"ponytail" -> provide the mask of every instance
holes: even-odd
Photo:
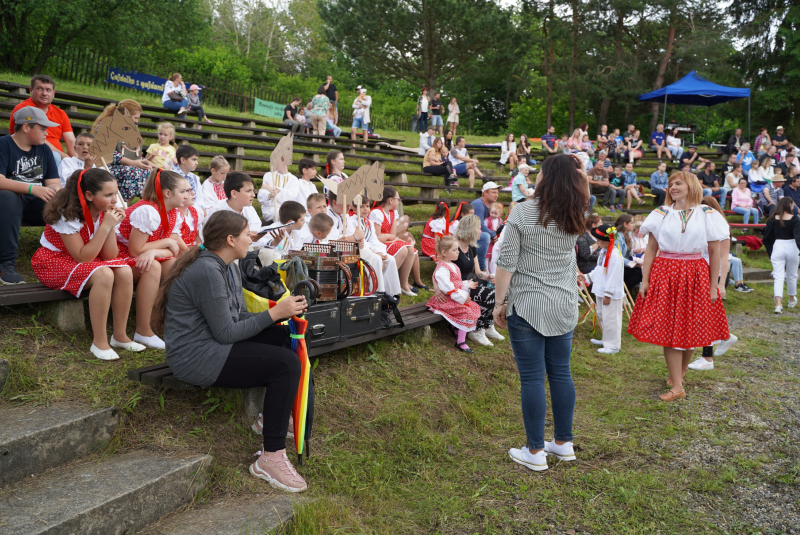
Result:
[[[172,282],[181,276],[186,269],[206,250],[213,252],[223,250],[227,245],[228,236],[239,236],[248,226],[248,221],[244,216],[228,210],[214,212],[209,218],[203,228],[204,246],[192,247],[187,251],[179,256],[169,273],[162,279],[153,308],[151,319],[151,327],[156,333],[163,334],[165,318],[165,311],[168,300],[168,295]]]

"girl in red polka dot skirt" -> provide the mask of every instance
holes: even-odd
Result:
[[[104,169],[78,170],[70,176],[65,186],[46,204],[43,215],[46,226],[40,241],[41,245],[31,260],[33,271],[41,282],[50,288],[65,290],[79,298],[85,289],[89,291],[89,308],[94,340],[90,348],[91,353],[101,360],[114,360],[120,358],[113,348],[142,352],[146,347],[129,339],[126,330],[133,291],[133,276],[126,257],[120,257],[114,229],[124,218],[124,211],[116,205],[118,193],[117,180]],[[106,328],[110,308],[113,312],[113,333],[109,344]]]
[[[640,234],[650,234],[643,265],[643,277],[639,293],[629,323],[628,332],[640,341],[662,346],[672,385],[671,390],[659,396],[664,402],[686,397],[682,383],[695,348],[710,345],[713,341],[728,339],[729,333],[725,312],[718,291],[718,277],[709,274],[719,272],[719,242],[729,238],[728,225],[720,213],[702,203],[702,188],[696,176],[687,172],[677,172],[669,178],[666,205],[654,210],[641,226]],[[708,264],[703,257],[703,252],[707,247],[709,258]]]
[[[163,340],[154,333],[150,326],[150,316],[161,279],[169,272],[177,256],[185,246],[180,236],[180,230],[183,224],[183,217],[178,208],[184,206],[191,192],[189,183],[185,178],[174,172],[157,170],[151,173],[145,184],[141,200],[127,209],[125,217],[117,231],[117,240],[121,255],[131,257],[129,262],[134,268],[134,280],[138,282],[137,289],[136,314],[137,325],[134,341],[153,348],[166,349]]]

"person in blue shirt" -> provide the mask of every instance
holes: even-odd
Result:
[[[558,140],[554,133],[556,129],[551,125],[547,130],[546,134],[542,136],[541,140],[542,148],[542,154],[546,157],[547,154],[554,154],[558,152],[557,142]]]
[[[650,175],[649,185],[646,185],[650,190],[652,194],[656,196],[656,203],[659,207],[665,203],[666,191],[668,187],[668,176],[666,172],[667,163],[661,162],[657,165],[657,170]],[[640,184],[642,184],[646,181],[640,181]]]
[[[528,178],[531,168],[526,164],[522,164],[518,166],[518,173],[513,180],[511,186],[512,201],[517,202],[523,202],[531,195],[533,190],[528,188]]]
[[[640,205],[644,203],[639,194],[637,179],[637,175],[633,170],[633,164],[627,163],[625,169],[621,174],[623,181],[623,185],[627,199],[627,209],[630,210],[633,197],[637,200]]]
[[[481,271],[486,271],[486,257],[490,243],[496,242],[497,238],[497,234],[486,226],[485,220],[489,217],[491,205],[497,201],[499,194],[500,186],[494,182],[489,181],[483,185],[481,197],[473,201],[474,213],[479,219],[481,223],[481,234],[478,243],[477,249],[479,266]]]
[[[736,156],[735,163],[742,163],[742,173],[744,176],[749,178],[749,174],[751,167],[752,162],[755,161],[755,157],[750,150],[750,145],[751,144],[747,143],[742,144],[738,155]]]
[[[662,159],[662,153],[670,154],[666,146],[666,136],[664,132],[664,128],[662,124],[658,124],[655,131],[651,133],[650,142],[650,149],[656,151],[658,159]]]

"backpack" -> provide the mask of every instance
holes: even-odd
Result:
[[[250,251],[244,259],[239,260],[239,267],[241,274],[243,288],[250,291],[259,296],[270,300],[277,301],[286,293],[287,289],[280,277],[277,264],[273,263],[267,266],[262,266],[258,256],[258,251]]]

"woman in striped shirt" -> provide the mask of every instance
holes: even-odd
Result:
[[[511,343],[520,376],[522,411],[527,438],[526,446],[509,450],[512,460],[536,471],[547,470],[546,454],[556,455],[559,460],[574,460],[572,426],[575,401],[575,391],[570,369],[570,355],[573,332],[578,320],[577,270],[575,248],[577,237],[583,233],[589,198],[589,183],[579,161],[569,154],[547,157],[538,178],[533,199],[517,205],[511,213],[504,229],[504,244],[498,261],[494,321],[501,328],[506,315]],[[544,441],[544,428],[547,405],[544,385],[545,371],[550,385],[554,425],[554,441]]]

